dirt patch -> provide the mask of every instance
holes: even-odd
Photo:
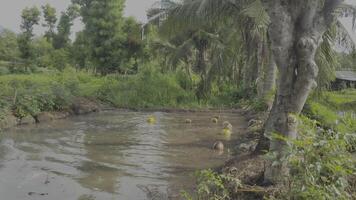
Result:
[[[70,108],[73,113],[73,114],[78,115],[86,114],[94,112],[99,112],[100,109],[98,104],[95,102],[85,98],[78,97],[74,99],[72,104]]]
[[[8,112],[10,113],[6,113],[2,119],[0,119],[0,129],[5,129],[13,127],[19,124],[19,121],[12,113]]]

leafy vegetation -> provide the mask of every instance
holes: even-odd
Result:
[[[257,199],[331,199],[352,199],[356,197],[355,183],[356,173],[356,162],[351,153],[351,147],[355,149],[355,141],[356,137],[353,132],[340,132],[321,128],[316,121],[301,115],[298,129],[299,135],[298,139],[292,140],[285,138],[278,138],[286,141],[288,149],[288,155],[282,159],[286,161],[290,171],[290,175],[284,178],[285,182],[277,187],[271,188],[263,188],[244,184],[242,180],[232,174],[226,173],[220,174],[210,170],[204,170],[197,173],[197,187],[193,196],[183,191],[182,196],[186,199],[200,199],[223,200],[253,198],[254,194]],[[276,162],[273,154],[267,154],[266,158]],[[347,123],[355,123],[348,121],[341,122],[349,126],[353,126]],[[251,194],[246,197],[246,192]],[[353,124],[354,132],[356,127]]]

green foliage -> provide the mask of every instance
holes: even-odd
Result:
[[[352,110],[356,111],[356,90],[354,89],[349,89],[345,90],[336,92],[324,92],[324,94],[322,97],[322,102],[330,107],[335,110],[344,111]]]
[[[197,180],[197,184],[196,193],[192,196],[187,193],[188,192],[183,192],[182,195],[185,199],[190,200],[196,199],[197,200],[231,200],[231,194],[232,188],[238,188],[242,186],[241,181],[229,175],[219,174],[209,169],[210,170],[204,170],[196,173]]]
[[[70,38],[71,32],[71,28],[73,25],[73,21],[78,17],[79,13],[79,9],[76,5],[72,5],[68,7],[66,11],[61,13],[61,15],[57,28],[57,33],[58,34],[54,35],[53,46],[56,49],[66,48],[69,47],[71,41]]]
[[[101,74],[106,74],[116,72],[121,63],[122,52],[121,43],[123,37],[122,30],[123,22],[124,24],[123,16],[124,0],[74,0],[73,2],[80,6],[80,11],[85,27],[84,32],[88,38],[92,47],[91,52],[93,61],[96,63],[97,69]]]
[[[40,11],[36,6],[29,8],[28,7],[23,10],[22,12],[21,19],[22,17],[21,29],[25,35],[25,36],[29,38],[33,37],[33,33],[34,25],[38,25],[40,20]]]
[[[25,67],[24,71],[28,71],[28,69],[32,63],[31,61],[35,56],[32,45],[32,37],[34,36],[33,32],[34,26],[38,24],[40,20],[40,12],[38,8],[37,7],[34,7],[30,8],[25,8],[22,12],[22,16],[21,14],[22,19],[21,28],[22,33],[21,34],[18,38],[18,45],[20,52],[20,56],[22,59],[24,63]]]
[[[6,67],[0,66],[0,77],[2,75],[6,75],[10,73],[10,70]]]
[[[290,168],[291,175],[288,179],[288,184],[284,184],[280,194],[272,199],[274,199],[347,199],[351,199],[352,193],[349,186],[348,178],[356,173],[355,162],[348,150],[349,137],[344,133],[318,128],[316,122],[302,116],[299,128],[299,139],[292,141],[288,141],[290,149],[290,153],[287,158]]]
[[[84,69],[88,70],[92,69],[91,48],[89,39],[88,39],[83,31],[76,33],[76,39],[73,44],[70,50],[72,60],[73,60],[74,67],[77,69]]]
[[[77,90],[72,88],[77,88],[76,84],[80,84],[76,81],[76,77],[72,73],[64,72],[66,73],[52,74],[22,75],[8,75],[0,77],[0,84],[2,85],[2,89],[0,92],[0,96],[4,101],[6,105],[10,105],[15,115],[20,118],[30,115],[34,116],[43,111],[65,110],[70,104],[72,97],[76,94]]]
[[[352,133],[356,132],[356,127],[354,121],[355,116],[354,115],[355,111],[356,99],[356,92],[352,89],[347,90],[334,92],[323,92],[322,95],[315,98],[309,98],[308,102],[303,111],[307,116],[318,121],[322,126],[346,133]]]
[[[49,4],[47,4],[43,6],[42,7],[45,24],[42,25],[47,28],[46,33],[45,31],[45,36],[49,42],[50,41],[53,40],[55,33],[54,31],[57,20],[56,11],[56,9],[50,6],[52,5]]]
[[[19,55],[19,51],[17,43],[17,37],[15,33],[11,31],[7,30],[5,30],[0,33],[0,61],[3,61],[12,62],[16,61]]]
[[[307,107],[309,111],[307,111],[310,117],[319,121],[322,122],[323,125],[327,127],[332,128],[336,127],[337,123],[338,123],[339,117],[336,112],[330,109],[326,106],[320,103],[316,102],[310,102]]]
[[[142,40],[142,32],[141,30],[142,28],[140,23],[136,21],[136,19],[132,17],[131,17],[124,19],[124,23],[122,29],[123,33],[124,33],[126,38],[122,41],[124,62],[123,60],[124,66],[119,67],[124,69],[120,69],[126,74],[129,73],[137,73],[138,69],[139,61],[143,61],[147,60],[148,56],[146,51],[145,50],[145,46],[146,44],[144,40]]]
[[[105,85],[101,92],[106,101],[112,102],[115,106],[132,108],[137,107],[162,107],[167,106],[172,107],[176,107],[189,104],[194,102],[194,95],[186,91],[178,84],[174,74],[163,74],[149,67],[144,69],[137,75],[116,77]]]

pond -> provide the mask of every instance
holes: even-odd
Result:
[[[243,129],[242,125],[245,124],[242,117],[235,113],[221,113],[205,112],[189,113],[135,112],[119,110],[112,110],[94,114],[70,118],[45,124],[17,127],[7,131],[1,135],[0,158],[0,189],[1,199],[12,200],[33,199],[40,200],[44,199],[53,200],[82,200],[105,199],[135,200],[148,199],[155,195],[161,195],[161,199],[178,199],[179,193],[182,189],[191,190],[194,184],[194,171],[221,166],[231,155],[227,149],[223,154],[212,150],[212,146],[217,139],[225,141],[226,149],[231,148],[233,141]],[[229,120],[234,127],[232,138],[228,139],[220,134],[223,120]],[[147,118],[152,114],[158,119],[155,124],[147,124]],[[211,122],[211,117],[218,114],[222,117],[217,125]],[[192,120],[191,124],[184,123],[187,118]]]

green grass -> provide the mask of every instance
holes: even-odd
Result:
[[[354,114],[356,111],[356,90],[352,89],[340,91],[332,91],[324,92],[321,97],[315,98],[310,98],[307,103],[304,112],[307,116],[318,121],[322,126],[327,128],[331,128],[338,131],[352,133],[356,133],[356,120]]]
[[[351,110],[356,111],[356,90],[354,89],[346,89],[348,90],[329,92],[324,92],[324,94],[322,98],[322,102],[331,107],[332,109],[342,111],[346,111]]]
[[[4,75],[0,76],[0,83],[2,86],[0,93],[0,113],[4,113],[10,111],[16,116],[20,118],[30,115],[34,116],[40,112],[45,111],[50,111],[63,110],[67,109],[75,97],[83,97],[104,102],[120,108],[161,108],[165,107],[178,108],[188,108],[201,106],[196,100],[194,93],[192,91],[183,89],[179,83],[178,78],[176,74],[163,74],[149,68],[136,75],[124,76],[113,75],[102,77],[83,72],[77,72],[70,67],[62,72],[56,72],[36,74],[30,74]]]

